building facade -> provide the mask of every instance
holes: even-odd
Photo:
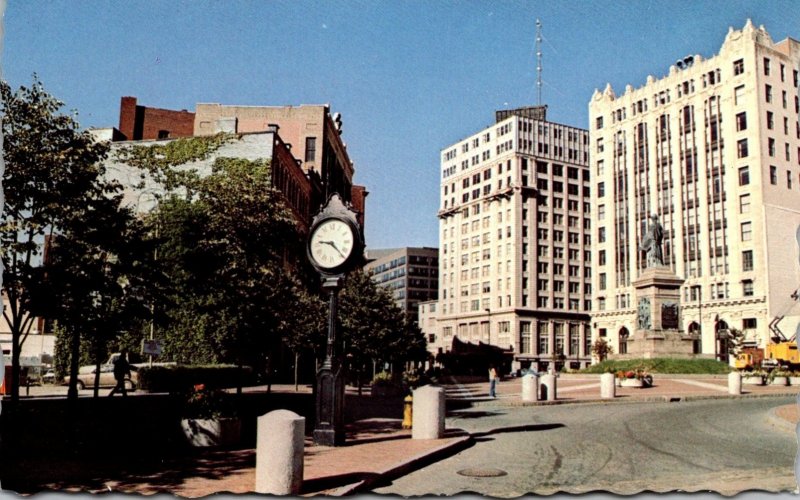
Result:
[[[420,248],[410,247],[395,249],[371,250],[367,252],[367,264],[364,269],[374,282],[380,286],[389,289],[392,293],[396,304],[412,319],[417,321],[419,303],[436,299],[438,291],[438,249],[425,247]]]
[[[241,106],[210,103],[197,103],[195,113],[194,136],[212,135],[220,132],[243,133],[263,131],[272,126],[277,126],[280,135],[293,151],[293,155],[299,160],[304,171],[315,171],[322,181],[323,191],[317,206],[325,202],[332,193],[338,193],[344,201],[352,203],[363,226],[365,190],[361,187],[353,187],[354,167],[342,138],[342,119],[339,113],[331,115],[328,105],[272,106]]]
[[[594,286],[593,337],[607,339],[617,352],[625,352],[627,336],[634,334],[637,306],[632,285],[646,267],[645,256],[638,248],[650,214],[657,213],[664,230],[663,252],[665,264],[684,281],[681,292],[681,330],[701,335],[694,352],[727,361],[728,329],[742,329],[747,339],[764,346],[772,335],[771,322],[790,337],[800,323],[800,308],[792,295],[800,286],[800,125],[798,121],[798,70],[800,66],[800,43],[790,38],[775,44],[764,28],[755,28],[749,20],[742,30],[730,29],[718,54],[708,59],[696,55],[677,61],[663,78],[648,77],[645,85],[635,90],[629,84],[620,97],[608,85],[603,92],[595,91],[589,106],[590,114],[594,220],[592,278]]]
[[[514,367],[544,369],[557,360],[569,367],[580,367],[589,364],[589,313],[591,306],[591,235],[588,131],[546,121],[546,106],[497,112],[495,124],[444,149],[441,154],[440,253],[440,273],[435,342],[429,347],[433,352],[450,349],[454,336],[465,342],[482,342],[514,351]]]
[[[320,181],[314,172],[307,173],[303,171],[277,132],[277,127],[263,132],[235,135],[206,158],[178,167],[182,169],[194,169],[201,175],[209,175],[217,158],[237,158],[254,161],[259,160],[269,160],[273,186],[281,193],[287,206],[291,210],[300,231],[304,233],[308,230],[311,218],[315,213],[314,200],[319,200],[321,189]],[[163,146],[178,139],[165,139],[150,141],[124,141],[112,143],[109,158],[106,162],[106,175],[123,186],[123,204],[130,207],[137,213],[145,213],[153,209],[161,196],[165,194],[165,188],[151,176],[118,160],[117,157],[120,150],[136,146],[143,147]]]

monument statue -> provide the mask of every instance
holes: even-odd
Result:
[[[640,244],[640,249],[646,252],[647,258],[646,268],[664,266],[662,246],[663,236],[663,229],[658,220],[658,215],[654,213],[650,215],[651,222],[648,227],[647,232],[644,236]]]

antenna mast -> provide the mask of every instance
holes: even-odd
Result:
[[[542,57],[541,44],[542,38],[541,31],[542,25],[539,19],[536,19],[536,26],[537,31],[536,40],[537,72],[537,105],[541,106],[541,101],[542,81],[541,77],[542,73]]]

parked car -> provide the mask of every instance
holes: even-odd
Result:
[[[95,379],[95,367],[82,367],[79,371],[77,378],[77,388],[81,390],[94,387]],[[113,364],[105,364],[100,367],[99,387],[112,387],[116,386],[116,381],[114,375],[114,369]],[[137,386],[138,378],[138,374],[135,367],[131,365],[131,377],[126,377],[125,384],[126,390],[135,391]],[[70,380],[70,375],[65,378],[65,384],[69,384]]]
[[[54,383],[55,381],[55,375],[54,370],[50,369],[42,376],[43,383]]]

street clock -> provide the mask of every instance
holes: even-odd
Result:
[[[360,263],[363,253],[364,244],[359,225],[356,218],[356,214],[344,204],[338,194],[333,194],[324,208],[313,220],[308,239],[307,252],[310,262],[321,274],[329,276],[342,275]]]

